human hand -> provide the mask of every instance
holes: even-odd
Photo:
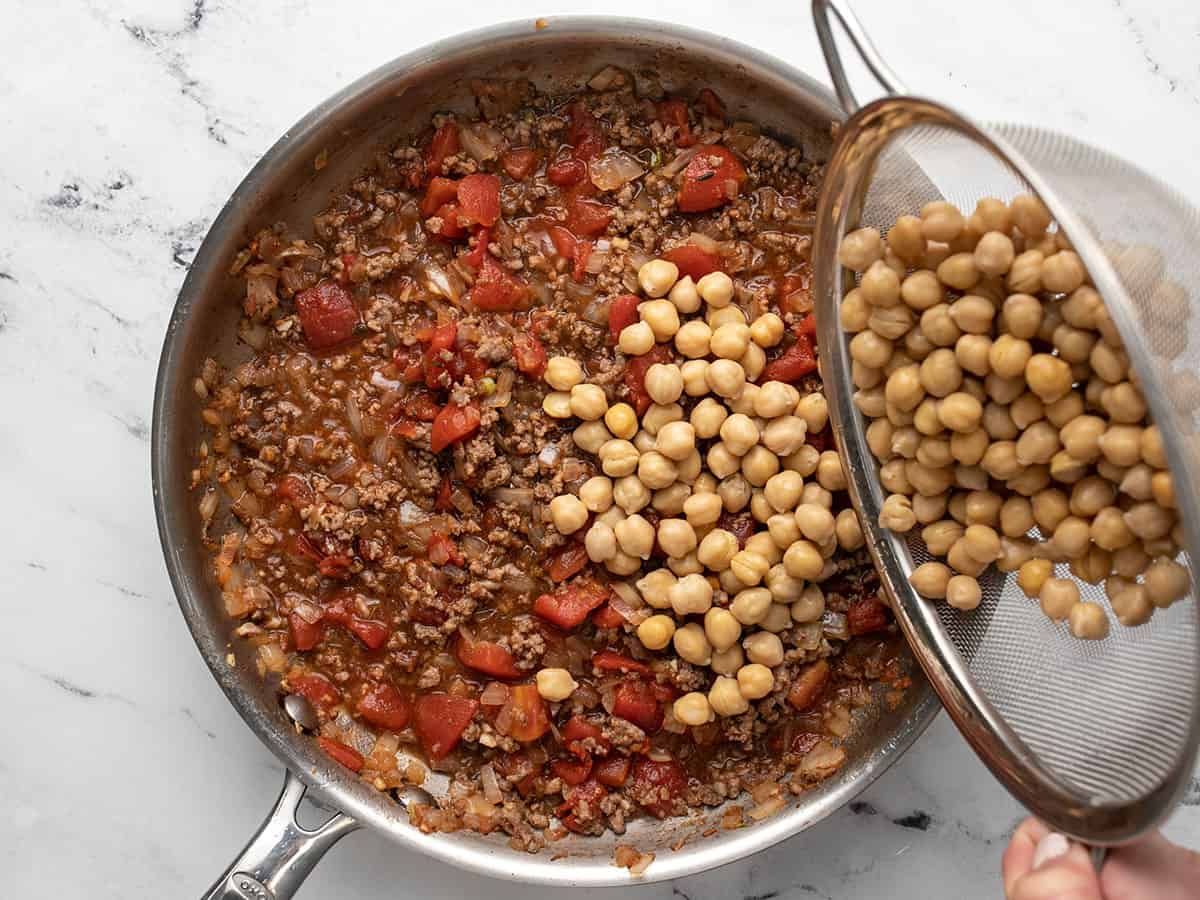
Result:
[[[1156,831],[1133,844],[1115,849],[1110,852],[1099,874],[1095,872],[1088,850],[1052,831],[1039,821],[1030,817],[1018,827],[1003,856],[1002,869],[1007,900],[1197,900],[1200,896],[1200,854],[1172,844]]]

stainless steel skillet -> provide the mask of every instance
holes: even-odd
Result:
[[[206,355],[233,365],[250,355],[236,340],[239,285],[227,274],[233,257],[258,228],[280,220],[304,224],[379,151],[420,129],[436,109],[472,113],[471,78],[524,76],[545,89],[576,90],[607,64],[658,80],[666,89],[692,95],[703,85],[715,89],[735,118],[751,119],[823,160],[829,149],[829,125],[842,117],[833,95],[801,72],[750,48],[711,34],[656,22],[606,16],[518,22],[457,36],[410,53],[372,72],[317,107],[281,137],[242,182],[214,222],[184,282],[166,333],[155,390],[152,435],[152,473],[156,513],[167,569],[185,619],[209,668],[243,719],[290,771],[279,804],[206,898],[289,898],[327,849],[348,832],[364,825],[431,857],[494,877],[542,884],[591,886],[629,884],[628,872],[612,865],[617,842],[657,854],[640,883],[682,877],[747,856],[804,830],[852,799],[904,752],[935,716],[939,704],[920,674],[897,709],[881,703],[865,710],[843,771],[774,816],[747,828],[702,834],[719,819],[720,809],[698,821],[636,821],[622,837],[571,838],[536,856],[510,849],[501,835],[423,835],[409,824],[405,808],[324,757],[311,739],[297,734],[273,690],[258,678],[249,649],[233,641],[200,535],[196,496],[187,488],[201,434],[199,405],[191,386]],[[325,802],[343,811],[314,832],[299,828],[293,814],[307,786],[317,790]],[[324,151],[328,163],[318,171],[313,160]],[[680,850],[669,849],[691,835]]]

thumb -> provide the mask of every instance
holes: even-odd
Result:
[[[1008,900],[1103,900],[1098,879],[1087,851],[1080,845],[1074,844],[1061,834],[1049,833],[1039,841],[1033,855],[1033,869],[1013,884]]]

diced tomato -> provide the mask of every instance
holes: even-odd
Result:
[[[528,796],[532,789],[537,773],[533,764],[522,750],[517,752],[501,754],[495,758],[494,765],[499,773],[514,783],[519,794],[523,797]]]
[[[569,108],[570,121],[566,135],[567,141],[573,148],[573,155],[578,159],[586,162],[599,155],[606,147],[603,129],[600,122],[581,101],[575,101]]]
[[[391,632],[385,623],[376,620],[354,617],[344,626],[353,634],[369,649],[376,650],[384,646],[390,637]]]
[[[293,551],[292,556],[299,558],[303,558],[313,562],[319,562],[323,558],[323,554],[319,551],[305,535],[297,533],[291,539],[289,543]]]
[[[320,643],[324,635],[324,626],[322,622],[310,623],[294,611],[289,616],[289,624],[291,637],[293,645],[298,651],[307,651],[312,649]]]
[[[740,549],[744,549],[747,542],[757,529],[757,524],[752,514],[747,512],[733,513],[723,509],[718,520],[718,527],[731,533],[738,539]]]
[[[653,402],[645,388],[645,376],[651,366],[657,363],[669,363],[672,357],[671,347],[666,344],[658,344],[646,354],[632,359],[627,363],[623,375],[623,380],[630,394],[631,402],[640,417]]]
[[[594,246],[593,242],[577,239],[568,228],[558,225],[552,225],[549,230],[550,236],[558,255],[572,261],[572,279],[577,282],[581,281],[586,271],[586,264]]]
[[[424,196],[421,202],[420,211],[423,217],[427,218],[432,216],[443,206],[457,201],[458,187],[458,181],[440,176],[432,178]]]
[[[391,431],[393,434],[404,438],[407,440],[413,440],[418,434],[420,429],[415,421],[404,418],[398,421],[392,426]]]
[[[794,343],[779,356],[765,365],[759,380],[761,384],[770,381],[796,382],[817,369],[817,361],[811,337],[805,334],[800,334]]]
[[[441,409],[440,405],[432,395],[423,391],[412,393],[404,404],[404,413],[409,417],[419,421],[430,422],[434,421]]]
[[[450,564],[460,567],[463,563],[463,558],[453,540],[449,536],[434,533],[427,542],[427,556],[430,562],[438,566]]]
[[[318,570],[323,576],[333,579],[348,579],[351,574],[349,570],[352,562],[351,558],[345,555],[332,555],[322,558],[318,564]]]
[[[441,512],[446,512],[451,511],[455,508],[451,498],[453,488],[451,479],[449,475],[445,475],[441,482],[435,504],[435,510]]]
[[[677,202],[678,208],[684,212],[700,212],[716,208],[734,199],[748,176],[739,160],[727,149],[719,145],[703,145],[685,168]]]
[[[443,174],[443,166],[445,158],[458,153],[460,148],[459,131],[457,124],[452,122],[448,122],[437,129],[425,154],[425,168],[428,175],[439,176]]]
[[[325,349],[342,343],[351,337],[359,320],[359,315],[349,292],[335,281],[323,280],[313,287],[298,294],[295,299],[296,310],[308,344],[314,349]]]
[[[798,673],[789,690],[787,697],[789,704],[799,711],[803,711],[811,707],[822,693],[830,677],[830,667],[827,661],[822,659],[807,666]]]
[[[517,181],[523,181],[536,170],[538,159],[536,150],[525,148],[519,148],[508,151],[502,155],[500,162],[503,169],[510,177]]]
[[[638,758],[633,767],[633,783],[630,794],[647,812],[660,819],[672,815],[687,789],[688,777],[681,765],[674,759],[661,761],[642,756]]]
[[[817,324],[815,315],[810,313],[800,317],[793,329],[796,336],[808,336],[815,339]]]
[[[479,705],[477,700],[440,693],[417,696],[414,706],[413,728],[427,754],[434,760],[443,758],[456,746],[462,734],[474,716]]]
[[[523,673],[516,667],[514,658],[511,652],[499,644],[491,641],[469,641],[460,635],[456,643],[455,652],[457,658],[464,666],[501,679],[513,679],[522,677]]]
[[[799,314],[810,313],[813,308],[814,303],[811,291],[812,272],[808,266],[804,265],[800,270],[789,273],[783,276],[780,281],[778,291],[778,306],[782,312]]]
[[[585,548],[577,543],[571,543],[555,554],[546,565],[547,573],[553,582],[558,583],[562,582],[581,571],[586,565],[589,559]]]
[[[312,504],[314,497],[312,489],[302,477],[294,474],[287,474],[279,483],[275,492],[276,496],[292,505],[297,510]]]
[[[599,628],[620,628],[626,621],[622,615],[612,606],[610,602],[595,612],[592,617],[592,624]]]
[[[467,235],[469,229],[464,225],[460,206],[456,203],[447,203],[438,208],[435,213],[435,217],[441,220],[441,224],[437,234],[441,237],[450,240],[458,239]]]
[[[852,602],[847,610],[847,618],[848,628],[851,635],[860,635],[884,629],[890,623],[890,614],[888,608],[873,597],[864,597]]]
[[[487,227],[494,225],[500,216],[500,180],[496,175],[482,174],[472,174],[461,179],[458,183],[457,195],[462,214],[467,219],[462,224],[471,225],[478,224]]]
[[[393,731],[399,731],[406,727],[412,715],[412,700],[392,685],[387,683],[378,682],[369,685],[358,701],[356,707],[358,714],[371,725]]]
[[[547,362],[547,355],[545,349],[537,337],[530,334],[519,334],[514,338],[513,353],[518,369],[524,374],[535,379],[540,378],[545,371]]]
[[[480,310],[504,312],[527,308],[530,292],[527,284],[512,274],[490,255],[484,255],[474,284],[467,294],[467,300]]]
[[[649,734],[656,732],[661,728],[664,716],[664,712],[651,686],[640,679],[629,679],[617,686],[612,713],[633,723]]]
[[[584,741],[590,738],[607,749],[608,742],[603,736],[602,730],[596,725],[580,715],[573,715],[561,729],[561,734],[569,749],[575,752],[571,744]]]
[[[581,183],[587,176],[587,165],[579,159],[567,158],[554,161],[548,166],[546,172],[547,179],[553,184],[560,187],[572,187]]]
[[[337,762],[355,772],[361,771],[365,764],[365,758],[352,748],[338,741],[320,735],[317,739],[318,744],[325,753]]]
[[[725,107],[723,103],[715,92],[708,88],[704,88],[699,93],[698,98],[699,102],[703,105],[707,114],[713,117],[724,118],[725,114]]]
[[[620,787],[624,785],[629,777],[632,762],[628,756],[620,755],[613,755],[596,763],[594,770],[594,776],[598,782],[609,787]]]
[[[497,721],[502,717],[508,720],[507,735],[520,742],[530,742],[538,740],[549,730],[550,722],[547,714],[545,702],[538,692],[535,684],[514,685]]]
[[[465,406],[459,406],[452,403],[445,406],[434,420],[431,435],[431,450],[436,453],[451,445],[471,436],[478,430],[481,420],[481,414],[478,405],[472,402]]]
[[[656,112],[658,120],[665,126],[672,126],[676,128],[675,142],[678,147],[689,147],[696,143],[696,139],[690,128],[687,104],[681,100],[665,100],[656,104]]]
[[[637,308],[641,300],[637,295],[627,294],[614,298],[609,305],[608,322],[611,337],[614,343],[618,340],[621,332],[624,328],[636,323],[639,317]]]
[[[416,334],[417,339],[427,345],[427,351],[432,352],[454,348],[457,338],[457,321],[449,321],[440,325],[434,326],[428,326],[419,330]]]
[[[478,269],[482,265],[484,255],[488,254],[488,245],[491,239],[490,228],[485,227],[481,227],[476,234],[476,246],[468,253],[462,257],[463,261],[474,268]]]
[[[635,673],[647,676],[652,675],[652,670],[647,664],[611,650],[603,650],[596,653],[592,659],[592,663],[595,668],[603,672],[612,672]]]
[[[592,770],[592,762],[590,758],[577,759],[563,758],[551,762],[551,771],[567,784],[573,786],[578,785],[587,780]]]
[[[677,267],[681,276],[689,276],[695,281],[699,281],[702,277],[715,271],[724,271],[721,259],[714,254],[708,252],[693,244],[683,244],[662,254],[662,258],[674,263]]]
[[[789,752],[793,754],[800,755],[806,754],[816,746],[821,740],[821,734],[810,732],[800,732],[794,736],[790,744]]]
[[[532,610],[535,614],[564,630],[570,631],[580,626],[587,618],[589,614],[608,600],[610,590],[600,583],[586,579],[578,579],[571,583],[563,585],[552,594],[544,594],[538,597]]]
[[[487,361],[477,355],[475,345],[469,344],[460,349],[458,356],[462,371],[473,379],[478,380],[487,372],[489,365]]]
[[[567,202],[567,226],[576,236],[587,237],[597,236],[606,230],[612,216],[612,209],[604,204],[597,201],[583,198],[579,196],[572,196]]]
[[[583,833],[598,820],[599,803],[607,794],[607,790],[592,778],[580,785],[564,790],[565,801],[555,810],[565,828],[574,832]],[[582,822],[574,810],[580,810],[585,804],[591,814]]]
[[[287,679],[291,691],[302,696],[315,706],[326,710],[338,704],[341,699],[341,695],[337,688],[323,675],[307,673],[293,676],[289,675]]]

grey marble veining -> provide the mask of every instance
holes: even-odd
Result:
[[[602,9],[574,0],[446,16],[437,5],[225,0],[74,0],[55,4],[7,4],[0,74],[0,489],[5,511],[0,557],[6,575],[0,681],[11,719],[0,735],[0,891],[4,896],[118,898],[197,896],[241,845],[277,794],[282,771],[231,710],[198,658],[172,598],[158,550],[149,486],[148,423],[155,364],[173,297],[209,223],[246,170],[290,124],[336,88],[399,53],[469,26],[550,12],[610,12],[675,20],[729,35],[823,75],[805,4],[745,0],[733,17],[722,2],[610,0]],[[1190,0],[980,4],[860,2],[856,5],[883,53],[913,89],[968,109],[981,119],[1023,121],[1073,132],[1145,167],[1200,202],[1200,171],[1193,163],[1200,130],[1200,8]],[[855,802],[808,832],[759,856],[705,875],[644,889],[639,897],[688,900],[998,896],[998,856],[1021,813],[942,716],[904,759]],[[560,892],[490,882],[428,861],[367,832],[342,842],[317,869],[305,897],[547,899]],[[1200,785],[1194,783],[1167,833],[1200,845]]]

